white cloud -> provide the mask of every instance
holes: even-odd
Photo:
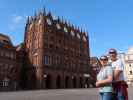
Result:
[[[23,20],[23,17],[21,16],[16,16],[13,18],[13,22],[16,24]]]
[[[14,30],[17,28],[18,28],[23,24],[24,24],[25,21],[23,21],[27,18],[26,17],[18,15],[11,15],[11,22],[9,24],[9,29],[13,31]]]

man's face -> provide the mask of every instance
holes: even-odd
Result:
[[[109,55],[112,61],[116,61],[117,58],[117,54],[115,53],[109,53]]]

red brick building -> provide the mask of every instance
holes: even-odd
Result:
[[[25,30],[24,44],[25,48],[26,56],[27,72],[28,80],[27,84],[29,88],[33,89],[36,88],[82,88],[86,85],[90,86],[89,85],[90,81],[89,80],[89,74],[91,70],[89,65],[88,62],[90,56],[89,51],[89,45],[88,34],[71,25],[64,21],[60,20],[60,18],[58,18],[52,17],[51,13],[46,14],[46,12],[41,10],[38,14],[32,17],[28,17],[28,18]]]
[[[3,91],[6,90],[6,91],[11,90],[16,90],[18,87],[19,71],[19,67],[17,66],[16,57],[16,48],[13,46],[11,41],[9,37],[5,35],[0,33],[0,91],[3,90]]]
[[[26,65],[27,67],[25,59],[26,55],[25,53],[24,44],[22,43],[16,46],[16,56],[17,54],[16,58],[17,64],[19,67],[19,76],[18,74],[19,78],[18,82],[19,84],[19,89],[23,89],[21,90],[26,89],[27,89],[26,83],[27,81],[27,69]]]

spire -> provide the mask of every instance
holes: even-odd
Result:
[[[51,12],[49,10],[48,15],[50,18],[51,16]]]
[[[29,15],[27,18],[27,21],[26,25],[30,24],[29,23]]]
[[[34,16],[34,20],[38,19],[37,18],[37,11],[35,11]]]
[[[57,20],[59,21],[57,22],[60,22],[60,18],[59,15]]]
[[[37,11],[35,11],[34,16],[37,17]]]
[[[25,30],[26,32],[29,24],[29,17],[28,15],[27,20],[25,27]]]
[[[72,27],[74,30],[74,25],[72,23]]]
[[[43,15],[43,9],[42,8],[38,11],[38,15],[41,16]]]
[[[67,21],[66,20],[64,21],[65,25],[67,25]]]
[[[77,27],[76,24],[74,28],[77,30]]]
[[[71,24],[70,21],[68,21],[68,24],[71,28]]]
[[[80,29],[78,25],[77,28],[79,32],[80,30]]]
[[[83,30],[81,27],[81,32],[82,34]]]
[[[31,16],[29,16],[29,24],[32,23],[33,19],[33,17]]]
[[[46,13],[46,10],[44,5],[43,10],[43,14],[45,17]]]
[[[64,23],[64,20],[63,15],[61,19],[62,23]]]

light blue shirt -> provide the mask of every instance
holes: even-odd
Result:
[[[103,80],[107,78],[108,76],[112,75],[113,77],[113,70],[111,66],[107,66],[103,68],[102,68],[98,74],[97,77],[98,82],[99,80]],[[99,90],[101,92],[112,92],[113,90],[111,82],[110,84],[109,84],[106,86],[100,87]]]

